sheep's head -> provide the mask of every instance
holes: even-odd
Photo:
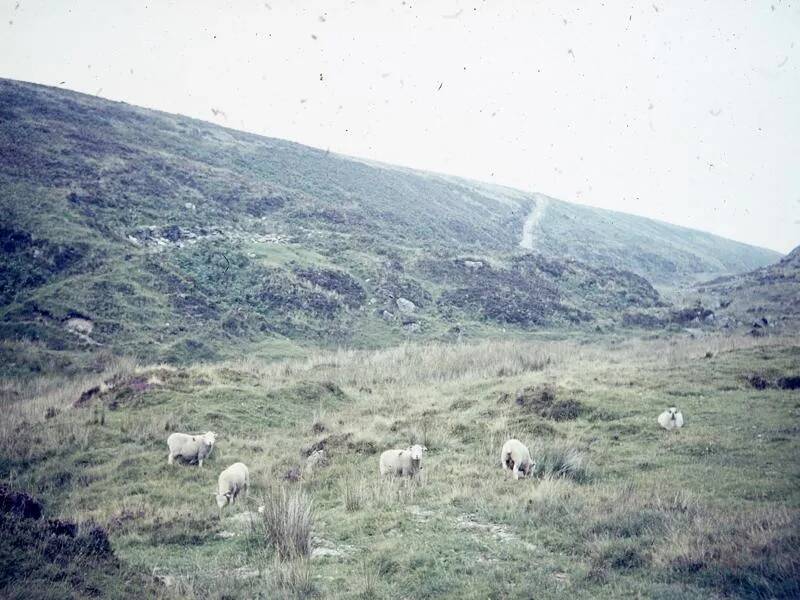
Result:
[[[427,449],[427,447],[416,444],[411,446],[407,449],[411,456],[411,460],[418,463],[422,459],[423,454]]]
[[[211,446],[213,446],[216,440],[217,435],[215,432],[209,431],[202,436],[202,437],[206,445]]]
[[[217,505],[221,509],[225,507],[230,501],[230,493],[224,494],[216,494],[215,496]]]
[[[669,407],[668,411],[670,415],[670,419],[674,421],[676,419],[676,415],[678,411],[677,407]]]

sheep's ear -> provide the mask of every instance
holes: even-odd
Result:
[[[427,451],[428,450],[426,446],[423,446],[422,449],[423,451]]]

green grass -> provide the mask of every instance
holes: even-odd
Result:
[[[82,522],[92,520],[108,529],[116,553],[133,571],[170,578],[164,596],[244,597],[305,596],[348,598],[655,597],[796,597],[800,548],[800,436],[797,395],[789,390],[753,390],[740,377],[756,368],[790,374],[800,372],[800,346],[795,338],[754,339],[709,337],[702,340],[680,339],[607,343],[487,341],[472,345],[405,346],[384,351],[339,351],[269,364],[255,357],[233,362],[184,368],[112,366],[123,382],[94,401],[106,408],[69,408],[70,401],[93,380],[29,384],[8,380],[4,385],[8,418],[2,432],[1,479],[42,497],[51,513]],[[248,534],[243,514],[281,490],[302,490],[313,503],[313,544],[319,552],[310,559],[280,560],[266,536]],[[166,438],[169,432],[211,430],[221,435],[204,468],[166,465]],[[376,471],[380,450],[422,441],[428,447],[421,481],[381,481]],[[524,410],[512,400],[518,389],[552,383],[558,398],[574,398],[584,408],[575,419],[555,421]],[[253,486],[248,501],[219,515],[212,495],[218,472],[236,460],[249,464]],[[499,468],[499,447],[511,435],[526,441],[542,465],[538,479],[514,482]],[[324,439],[330,464],[296,483],[282,481],[289,468],[303,466],[302,449]],[[687,426],[671,434],[659,429],[654,418],[673,403],[683,410]],[[553,468],[577,455],[583,458],[578,470]],[[226,588],[232,570],[251,573]],[[49,405],[60,409],[53,418],[41,416]]]
[[[518,248],[524,223],[536,200],[533,194],[457,178],[371,164],[287,142],[220,128],[211,124],[43,86],[0,79],[0,209],[5,218],[0,229],[4,260],[0,267],[0,337],[6,373],[38,373],[61,352],[88,364],[99,347],[144,361],[165,361],[175,364],[218,361],[254,353],[264,357],[275,345],[281,358],[318,348],[356,347],[370,350],[409,341],[448,341],[556,330],[564,335],[617,328],[631,311],[639,324],[666,312],[649,281],[691,282],[700,270],[731,274],[776,260],[776,253],[641,218],[551,200],[536,237],[535,254]],[[64,321],[79,312],[96,326],[87,340],[65,330]],[[399,314],[396,299],[407,296],[420,306],[413,316]],[[307,277],[309,269],[338,273],[332,281]],[[33,354],[18,352],[14,345],[42,347]]]

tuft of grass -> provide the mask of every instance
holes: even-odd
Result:
[[[538,443],[531,447],[532,458],[536,462],[533,474],[537,477],[566,478],[581,482],[588,478],[588,467],[585,455],[572,445],[559,442],[547,443],[549,444]]]
[[[361,509],[365,499],[365,490],[363,482],[355,477],[352,473],[344,478],[342,485],[342,499],[345,510],[349,512],[355,512]]]
[[[273,593],[270,597],[300,599],[309,598],[317,594],[313,580],[310,559],[296,557],[290,560],[280,560],[277,556],[273,562],[270,574],[270,581]]]
[[[274,549],[278,557],[285,560],[310,557],[312,549],[312,534],[314,522],[314,514],[312,500],[301,490],[281,486],[269,489],[264,502],[265,508],[256,527],[257,531],[262,534],[267,543]]]
[[[376,568],[367,561],[363,560],[359,568],[359,577],[361,585],[361,589],[358,597],[362,600],[373,600],[379,597],[378,589],[379,579],[379,575]]]
[[[696,511],[683,527],[673,527],[667,540],[656,556],[656,564],[677,576],[691,576],[730,595],[748,598],[796,598],[800,596],[800,512],[783,508],[762,508],[736,512]]]

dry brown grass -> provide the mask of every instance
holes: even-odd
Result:
[[[9,455],[21,458],[66,444],[86,444],[88,437],[85,424],[73,414],[68,418],[54,419],[52,426],[48,428],[47,435],[36,437],[29,437],[36,425],[40,424],[56,415],[70,412],[73,404],[84,391],[94,387],[103,388],[105,382],[134,373],[136,368],[134,361],[122,357],[110,360],[103,371],[96,373],[88,373],[75,377],[43,376],[32,379],[12,379],[0,380],[0,398],[2,402],[3,417],[0,421],[0,443]],[[23,430],[29,435],[20,435]]]

